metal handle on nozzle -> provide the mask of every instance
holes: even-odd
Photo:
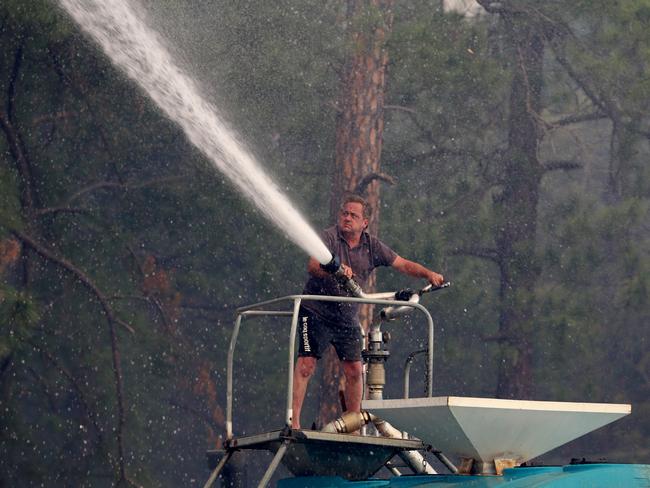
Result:
[[[451,282],[445,282],[439,286],[435,286],[435,288],[433,284],[430,284],[421,289],[418,293],[420,296],[421,294],[430,292],[435,291],[446,288],[451,286]]]
[[[320,264],[321,269],[329,273],[333,274],[336,279],[354,296],[358,298],[388,298],[397,296],[402,292],[383,294],[366,294],[358,283],[354,279],[346,277],[343,267],[338,256],[333,255],[332,259],[327,264]],[[448,287],[450,286],[451,282],[447,282],[435,288],[432,284],[427,285],[416,293],[411,293],[403,300],[410,301],[415,296],[417,296],[415,303],[419,302],[419,296],[426,293]],[[413,307],[398,307],[398,309],[407,309],[404,311],[411,311]],[[390,309],[396,307],[387,307]]]
[[[399,297],[405,301],[413,303],[419,303],[420,297],[422,294],[449,287],[451,283],[450,282],[446,282],[441,285],[436,287],[432,284],[426,286],[417,292],[413,292],[412,290],[402,290],[396,293],[396,299],[400,299]],[[380,318],[385,321],[389,321],[412,312],[413,307],[404,305],[398,307],[392,306],[386,307],[380,311]]]

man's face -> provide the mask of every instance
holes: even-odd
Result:
[[[360,234],[368,226],[368,220],[363,217],[363,207],[361,203],[353,202],[349,202],[344,205],[339,214],[339,227],[342,232],[352,234]]]

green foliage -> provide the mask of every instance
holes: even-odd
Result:
[[[486,46],[485,31],[480,24],[469,25],[460,17],[440,15],[434,8],[423,12],[406,12],[406,20],[398,10],[394,31],[389,47],[391,54],[391,77],[389,103],[412,109],[416,114],[409,117],[428,130],[430,134],[435,134],[435,141],[414,141],[408,137],[402,140],[398,147],[403,153],[418,150],[422,153],[435,148],[434,144],[451,143],[450,147],[465,147],[466,139],[470,139],[483,124],[488,125],[498,113],[495,96],[487,96],[492,88],[502,89],[499,85],[504,74],[490,57]],[[402,112],[389,112],[390,117],[388,123]],[[411,129],[410,134],[419,134]]]
[[[39,318],[39,310],[37,304],[28,296],[8,286],[0,284],[0,315],[3,319],[0,328],[0,360],[4,361],[20,350],[23,345],[22,339],[30,337],[33,333],[33,328]]]
[[[59,13],[57,9],[53,8],[51,3],[46,0],[32,0],[28,3],[18,0],[6,0],[3,4],[1,12],[2,16],[7,21],[3,24],[10,27],[20,26],[25,33],[30,33],[37,29],[43,29],[47,32],[49,37],[56,39],[57,35],[61,33],[65,26],[61,21]]]

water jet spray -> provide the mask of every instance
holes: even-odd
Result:
[[[295,243],[321,263],[327,263],[333,256],[311,227],[274,183],[262,170],[237,133],[226,124],[219,110],[202,96],[201,91],[193,79],[180,68],[156,32],[147,25],[139,9],[126,0],[58,0],[59,4],[102,49],[114,64],[135,81],[167,116],[181,127],[190,142],[200,150],[214,166],[232,181],[237,189],[254,204]]]

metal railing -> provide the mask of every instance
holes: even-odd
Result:
[[[291,426],[291,419],[293,415],[292,405],[295,344],[299,310],[302,302],[307,301],[317,301],[374,304],[392,306],[407,306],[420,311],[424,314],[427,320],[428,331],[427,350],[427,373],[426,396],[431,397],[433,389],[433,357],[434,329],[433,320],[427,309],[418,303],[376,298],[363,298],[311,295],[290,295],[257,303],[236,309],[237,315],[228,352],[227,363],[227,400],[226,423],[226,440],[233,439],[233,374],[234,352],[243,317],[256,316],[292,316],[289,338],[289,363],[287,397],[287,405],[285,415],[286,426]],[[271,310],[259,310],[259,308],[290,301],[293,301],[293,311]]]

